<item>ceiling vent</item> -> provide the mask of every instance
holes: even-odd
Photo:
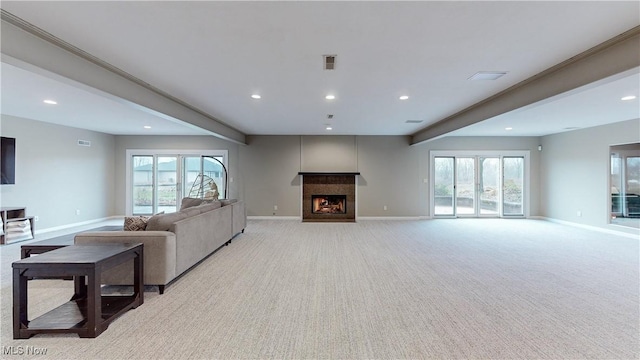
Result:
[[[85,140],[80,140],[80,138],[77,142],[77,145],[80,146],[90,147],[91,145],[91,141]]]
[[[328,114],[327,117],[327,119],[333,119],[334,115],[332,114]]]
[[[469,78],[467,79],[470,80],[495,80],[507,74],[507,72],[501,71],[480,71],[475,74]]]
[[[418,124],[423,122],[423,120],[406,120],[405,123],[410,124]]]
[[[324,61],[324,70],[334,70],[335,68],[336,55],[323,55]]]

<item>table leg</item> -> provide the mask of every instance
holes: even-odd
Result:
[[[71,300],[76,300],[83,299],[87,298],[87,288],[86,279],[85,281],[86,276],[83,276],[77,275],[73,277],[74,281],[74,294]]]
[[[87,285],[86,287],[87,291],[86,295],[87,307],[87,333],[79,337],[89,337],[94,338],[100,334],[102,330],[102,320],[101,281],[100,270],[93,268],[89,273],[87,277]]]
[[[134,286],[135,300],[135,304],[134,308],[144,303],[144,280],[143,257],[143,249],[141,246],[140,249],[136,254],[137,255],[134,259]]]
[[[20,330],[28,327],[27,298],[27,277],[21,274],[21,269],[13,269],[13,335],[14,339],[24,338],[28,338],[31,336],[22,336]]]

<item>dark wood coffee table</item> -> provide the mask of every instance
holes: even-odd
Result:
[[[27,258],[33,255],[40,254],[54,250],[74,244],[74,241],[73,237],[69,237],[61,239],[56,238],[52,239],[35,242],[29,244],[21,245],[21,259]]]
[[[49,239],[29,243],[21,246],[21,259],[29,257],[32,255],[40,254],[63,247],[75,244],[74,243],[74,238],[77,233],[73,233]],[[104,226],[92,229],[86,231],[113,231],[122,230],[122,226]]]
[[[113,320],[127,311],[143,304],[144,287],[143,282],[143,244],[81,244],[67,246],[41,254],[35,257],[29,257],[13,263],[13,331],[14,339],[28,338],[36,334],[45,333],[76,333],[81,337],[96,337],[104,331]],[[31,277],[65,277],[74,276],[75,293],[70,301],[35,319],[29,320],[27,312],[28,301],[27,282]],[[132,261],[134,269],[134,287],[132,295],[106,296],[101,295],[101,278],[102,272],[128,261]]]

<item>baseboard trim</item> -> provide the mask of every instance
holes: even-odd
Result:
[[[406,221],[425,220],[429,220],[430,218],[431,217],[419,216],[389,216],[385,217],[367,216],[360,216],[356,219],[358,220],[362,220],[367,221],[371,220],[378,221],[382,220],[386,221],[387,220]]]
[[[421,220],[427,220],[432,219],[428,216],[409,216],[405,217],[401,216],[393,217],[384,217],[362,216],[358,216],[355,221],[365,220],[363,221],[376,220],[396,220],[400,221]],[[247,216],[247,220],[293,220],[302,221],[302,218],[297,216]]]
[[[249,220],[297,220],[301,222],[302,218],[298,216],[247,216],[248,221]]]
[[[124,216],[112,216],[108,217],[97,219],[88,220],[86,221],[69,224],[53,227],[42,229],[37,229],[37,225],[36,227],[35,234],[38,235],[46,234],[46,233],[65,230],[67,229],[79,227],[89,225],[96,223],[112,220],[122,219]]]
[[[599,232],[620,236],[638,240],[640,241],[640,229],[637,234],[634,234],[626,232],[589,225],[582,224],[573,222],[540,216],[536,216],[535,218],[538,219],[560,224],[566,225]]]

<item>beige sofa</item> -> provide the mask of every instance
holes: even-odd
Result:
[[[246,216],[244,202],[232,200],[215,201],[189,207],[184,198],[182,209],[174,213],[155,215],[149,218],[144,231],[105,231],[80,233],[75,236],[75,243],[112,243],[139,242],[144,244],[144,285],[157,285],[161,295],[167,285],[224,245],[228,245],[235,236],[244,231],[246,224]],[[103,284],[130,284],[132,277],[132,265],[124,264],[103,274]],[[194,205],[192,198],[189,204]]]

